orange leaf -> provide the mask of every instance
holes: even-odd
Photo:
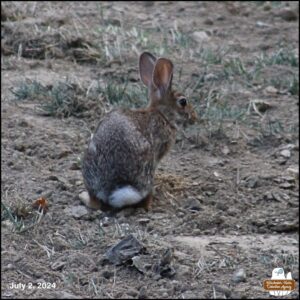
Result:
[[[38,199],[32,203],[32,207],[39,210],[43,210],[43,211],[45,214],[48,210],[48,201],[44,198],[42,197]]]

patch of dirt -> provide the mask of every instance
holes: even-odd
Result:
[[[299,4],[295,2],[169,2],[1,2],[1,64],[2,86],[1,109],[2,124],[1,165],[2,176],[1,293],[2,298],[225,298],[273,298],[262,286],[264,280],[272,278],[272,269],[282,267],[286,273],[291,272],[297,288],[287,298],[299,298],[299,167],[299,69]],[[129,208],[116,213],[93,211],[83,206],[78,196],[84,189],[80,166],[83,152],[103,113],[116,106],[141,104],[146,94],[138,75],[138,55],[144,50],[170,58],[175,64],[174,82],[191,100],[200,116],[200,123],[179,130],[175,145],[159,165],[155,179],[154,203],[149,211]],[[109,249],[131,234],[139,248],[124,252],[130,255],[114,266],[105,256]],[[31,208],[40,198],[47,199],[47,213]],[[245,277],[240,283],[233,280],[234,274],[242,268]]]

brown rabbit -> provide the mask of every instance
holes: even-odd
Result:
[[[173,64],[169,59],[163,58],[156,59],[150,52],[145,52],[140,55],[139,68],[141,80],[148,88],[150,101],[147,108],[134,110],[124,109],[114,110],[104,116],[91,139],[87,150],[84,156],[82,170],[84,180],[89,196],[85,198],[85,204],[90,207],[105,209],[109,208],[118,209],[128,206],[143,206],[148,208],[152,199],[152,192],[155,170],[162,157],[168,152],[175,140],[176,130],[175,117],[177,113],[194,123],[197,116],[192,106],[181,93],[172,90]]]

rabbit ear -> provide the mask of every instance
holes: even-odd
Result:
[[[139,61],[139,67],[140,77],[143,83],[149,88],[152,82],[152,77],[154,66],[156,61],[156,57],[151,54],[152,53],[147,52],[143,52],[140,56]]]
[[[173,64],[169,59],[163,58],[159,58],[156,62],[153,73],[153,84],[159,89],[161,98],[166,92],[167,92],[167,90],[171,88],[173,73]]]

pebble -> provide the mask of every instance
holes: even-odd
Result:
[[[210,73],[206,75],[205,74],[204,79],[206,81],[212,81],[217,79],[218,77],[212,73]]]
[[[293,183],[285,182],[279,185],[279,186],[284,189],[293,189],[295,185]]]
[[[139,289],[138,299],[146,299],[147,297],[147,289],[144,285],[143,287],[141,287],[140,291]]]
[[[245,186],[249,188],[256,188],[258,186],[259,178],[258,176],[254,175],[252,176],[248,176],[250,177],[246,178],[245,182]]]
[[[135,290],[137,289],[131,288],[127,290],[127,295],[131,296],[129,297],[131,298],[135,298],[139,293],[139,291]]]
[[[230,148],[229,150],[228,146],[225,145],[222,149],[221,151],[224,155],[228,155],[230,152]]]
[[[213,25],[214,23],[212,19],[211,18],[207,18],[206,20],[205,18],[204,24],[209,25]]]
[[[84,216],[88,214],[88,211],[85,206],[80,205],[78,206],[68,207],[64,210],[66,214],[70,215],[77,219],[79,219]]]
[[[297,166],[291,166],[287,168],[287,172],[291,175],[295,176],[298,180],[299,178],[299,167]]]
[[[246,274],[244,269],[242,268],[240,269],[239,269],[234,273],[232,277],[232,281],[236,283],[245,282],[246,280]]]
[[[79,162],[72,162],[69,168],[71,170],[80,170],[81,168],[79,164],[77,163]]]
[[[51,269],[55,271],[63,269],[64,265],[65,267],[66,262],[62,261],[59,261],[59,260],[51,264]]]
[[[266,27],[270,27],[270,25],[266,23],[261,21],[257,21],[256,24],[256,26],[262,28]]]
[[[222,21],[226,20],[226,17],[223,15],[218,15],[216,18],[217,21]]]
[[[1,222],[2,228],[9,228],[7,229],[12,230],[14,226],[12,222],[10,220],[6,220]]]
[[[192,33],[192,37],[196,42],[201,43],[205,41],[208,41],[210,38],[206,32],[204,31],[197,31]]]
[[[221,285],[214,285],[215,291],[223,294],[227,297],[225,298],[230,298],[231,294],[231,290],[225,286]]]
[[[284,20],[289,22],[294,21],[296,21],[298,18],[296,11],[295,11],[290,8],[284,8],[283,10],[279,11],[278,16],[282,18]]]
[[[272,9],[272,5],[271,5],[270,1],[266,1],[263,7],[263,10],[266,11],[270,11]]]
[[[198,200],[192,197],[189,197],[186,202],[184,206],[184,208],[188,209],[192,211],[198,211],[202,210],[200,203]]]
[[[280,153],[280,155],[286,158],[290,158],[291,157],[291,153],[290,150],[286,149],[284,151],[283,149]]]
[[[177,269],[177,273],[180,279],[181,277],[184,278],[190,275],[191,274],[191,270],[190,267],[183,265],[179,265]]]
[[[106,279],[109,279],[114,276],[114,272],[113,271],[105,270],[104,270],[101,275]]]
[[[150,222],[150,219],[148,218],[142,218],[137,221],[141,224],[146,224]]]
[[[271,94],[273,95],[278,93],[278,89],[274,88],[276,87],[271,86],[267,86],[264,90],[265,93],[267,94]]]

